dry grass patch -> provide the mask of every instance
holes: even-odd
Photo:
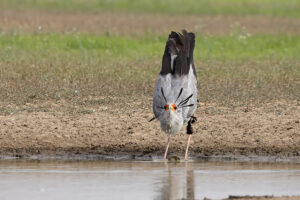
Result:
[[[103,12],[99,13],[73,12],[62,12],[30,10],[1,10],[0,17],[1,30],[7,32],[14,32],[27,33],[42,32],[71,33],[85,33],[107,35],[107,34],[118,35],[134,35],[157,34],[168,34],[170,30],[180,30],[184,28],[199,34],[212,35],[225,35],[240,30],[252,34],[270,34],[274,35],[286,33],[293,34],[300,34],[299,18],[284,18],[260,16],[224,16],[220,15],[214,16],[190,16],[178,15],[172,16],[164,14],[145,14],[123,13],[113,13]]]
[[[25,110],[37,111],[46,109],[46,111],[53,109],[51,105],[32,108],[27,106],[22,107],[22,105],[35,104],[44,101],[49,101],[56,102],[67,101],[68,107],[54,107],[54,109],[61,109],[68,112],[79,112],[86,113],[100,106],[114,105],[125,112],[134,108],[134,101],[143,101],[148,102],[147,108],[151,108],[151,100],[155,81],[159,68],[160,62],[144,61],[137,61],[133,63],[128,62],[103,65],[98,66],[97,61],[94,65],[90,63],[73,67],[72,65],[65,65],[63,69],[57,69],[61,67],[49,64],[35,68],[33,73],[26,70],[31,64],[25,65],[14,73],[20,74],[13,79],[7,77],[1,81],[2,86],[0,93],[1,100],[4,104],[1,108],[1,113],[12,114]],[[230,62],[226,63],[220,62],[197,62],[197,72],[199,83],[199,97],[200,102],[214,102],[220,105],[233,107],[242,105],[245,106],[252,104],[258,105],[267,102],[280,99],[293,100],[300,100],[299,64],[292,61],[288,62],[276,61],[264,61]]]
[[[161,56],[165,42],[166,36],[147,36],[134,38],[126,37],[106,36],[102,37],[78,34],[70,35],[43,34],[23,35],[17,35],[2,34],[0,38],[0,45],[4,53],[0,55],[0,101],[6,105],[24,105],[28,103],[46,101],[58,101],[63,100],[68,101],[71,105],[92,106],[97,106],[112,103],[119,105],[131,99],[148,98],[152,97],[155,81],[161,65]],[[297,36],[248,36],[238,32],[236,35],[219,37],[198,37],[195,52],[196,65],[199,84],[199,101],[204,102],[213,102],[230,106],[268,101],[276,99],[299,100],[300,88],[300,70],[299,61],[297,57],[299,44]],[[5,106],[1,108],[2,113],[15,113]]]

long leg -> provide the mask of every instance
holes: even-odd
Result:
[[[189,159],[188,158],[188,152],[189,146],[191,135],[190,133],[188,136],[186,149],[185,154],[185,160]]]
[[[164,159],[166,159],[169,146],[170,142],[170,134],[168,137],[168,140],[165,152],[164,157]]]

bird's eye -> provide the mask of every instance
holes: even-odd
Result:
[[[166,110],[170,109],[169,108],[169,105],[165,105],[164,108]]]
[[[174,103],[172,106],[174,110],[177,110],[177,107]]]

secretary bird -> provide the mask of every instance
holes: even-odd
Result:
[[[186,131],[187,135],[187,144],[185,154],[185,160],[188,160],[188,150],[191,137],[193,131],[192,124],[197,120],[194,116],[197,106],[197,81],[195,68],[193,58],[193,53],[195,45],[195,37],[194,33],[183,30],[182,33],[171,32],[166,43],[165,49],[162,61],[162,67],[157,79],[153,101],[153,109],[155,117],[152,119],[158,119],[160,122],[161,128],[168,136],[168,141],[164,155],[164,159],[166,159],[170,142],[170,136],[176,134],[181,130],[185,123],[187,123],[187,127]]]

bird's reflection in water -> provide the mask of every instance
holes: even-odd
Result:
[[[194,188],[194,172],[192,168],[189,168],[188,163],[168,163],[166,162],[165,164],[168,171],[168,175],[163,179],[165,180],[161,180],[162,184],[161,183],[162,187],[159,190],[159,196],[154,200],[193,200],[195,199]],[[184,165],[184,167],[181,166]]]

